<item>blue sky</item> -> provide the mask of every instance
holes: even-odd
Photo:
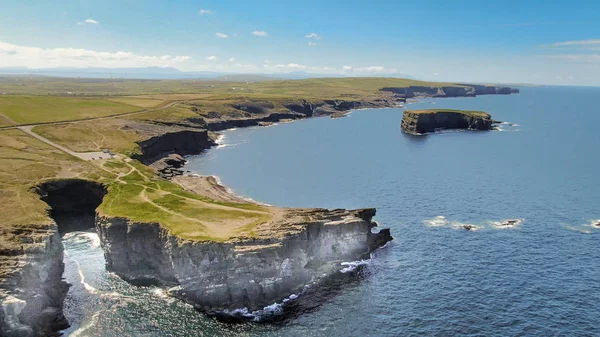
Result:
[[[549,84],[600,85],[600,1],[586,1],[454,1],[347,0],[263,1],[104,1],[64,0],[59,2],[3,0],[0,15],[0,66],[26,66],[32,68],[67,66],[92,67],[170,66],[186,71],[202,70],[243,73],[271,73],[301,71],[319,74],[370,75],[408,74],[421,79],[445,81],[516,82]]]

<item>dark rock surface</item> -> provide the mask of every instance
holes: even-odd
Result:
[[[188,155],[199,153],[217,144],[206,130],[182,130],[180,131],[168,132],[137,143],[140,145],[141,154],[132,155],[132,158],[136,159],[146,164],[150,164],[161,158],[170,154]]]
[[[246,307],[250,310],[256,310],[283,300],[291,294],[301,292],[305,285],[314,283],[341,270],[340,263],[364,258],[366,254],[392,240],[389,231],[384,229],[377,233],[370,231],[376,224],[370,220],[376,214],[374,209],[355,210],[289,209],[270,226],[272,232],[259,234],[259,238],[240,238],[234,241],[197,243],[187,242],[170,235],[158,224],[134,223],[124,219],[98,218],[97,227],[106,256],[108,268],[130,282],[139,283],[152,283],[170,287],[169,293],[194,305],[200,311],[214,313]]]
[[[442,86],[438,87],[424,86],[411,86],[402,88],[392,87],[385,87],[380,90],[386,92],[391,92],[403,98],[428,97],[470,97],[478,95],[495,94],[510,94],[519,93],[519,90],[507,87],[500,87],[480,85],[464,84],[459,84],[456,86]]]
[[[489,114],[479,115],[474,115],[450,111],[444,111],[424,113],[417,111],[406,110],[403,114],[403,118],[401,124],[401,128],[403,132],[411,134],[422,134],[437,131],[435,130],[452,129],[483,130],[494,130],[493,121]]]

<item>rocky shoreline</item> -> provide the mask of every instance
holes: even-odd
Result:
[[[245,307],[255,309],[283,299],[309,282],[318,282],[321,278],[338,271],[340,262],[360,259],[392,239],[388,229],[372,234],[374,209],[356,210],[284,209],[274,223],[286,235],[239,240],[226,243],[209,243],[193,244],[168,235],[158,224],[137,224],[124,219],[114,219],[86,214],[87,219],[94,219],[105,249],[108,267],[133,282],[153,282],[171,287],[171,294],[196,304],[200,310],[213,313],[225,309]],[[322,116],[342,117],[352,109],[393,107],[415,97],[465,97],[480,94],[504,94],[518,92],[518,90],[480,86],[465,87],[461,85],[426,89],[420,87],[398,88],[383,88],[381,97],[365,101],[344,100],[302,101],[284,103],[287,112],[275,111],[268,105],[258,107],[252,102],[241,103],[235,108],[244,112],[243,116],[212,116],[187,121],[184,125],[167,125],[169,130],[155,135],[139,143],[141,153],[131,157],[157,169],[159,175],[166,179],[182,179],[183,156],[199,153],[215,145],[216,136],[210,132],[232,128],[265,125],[276,122]],[[2,308],[0,312],[0,335],[13,336],[54,336],[69,325],[62,312],[62,305],[69,287],[62,279],[63,265],[63,250],[59,233],[61,225],[56,223],[29,226],[40,229],[35,234],[14,229],[1,233],[7,237],[15,237],[23,243],[2,253],[12,264],[1,276]],[[229,281],[219,271],[226,271],[240,279]],[[226,195],[220,187],[215,194]],[[201,261],[198,265],[190,262],[194,260]],[[253,268],[263,263],[263,268]]]

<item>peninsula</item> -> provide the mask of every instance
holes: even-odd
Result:
[[[393,107],[411,98],[434,92],[436,97],[472,96],[476,94],[504,94],[515,90],[490,87],[484,89],[464,84],[438,83],[388,78],[344,78],[249,82],[235,82],[200,80],[99,80],[34,77],[0,79],[0,114],[0,301],[0,335],[38,336],[55,334],[69,325],[63,314],[62,306],[69,287],[61,278],[64,268],[61,235],[70,231],[96,229],[106,256],[107,269],[134,284],[154,284],[166,288],[169,294],[193,304],[200,311],[217,314],[245,307],[251,311],[288,298],[310,284],[316,285],[340,271],[342,262],[360,259],[392,239],[388,229],[374,230],[375,208],[355,210],[292,209],[256,204],[233,196],[213,178],[186,176],[182,169],[183,155],[197,154],[215,145],[216,132],[227,128],[266,125],[275,122],[330,115],[358,108],[375,107]]]

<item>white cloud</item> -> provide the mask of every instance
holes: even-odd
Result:
[[[586,40],[579,40],[560,42],[554,43],[549,46],[555,47],[574,46],[582,47],[580,46],[600,45],[600,39],[590,39]]]
[[[236,58],[232,57],[229,59],[229,62],[235,62],[236,60]]]
[[[209,10],[203,9],[202,8],[199,12],[200,15],[209,15],[213,14],[213,12]]]
[[[252,33],[253,35],[263,37],[268,36],[268,33],[264,31],[253,31]]]
[[[316,43],[311,41],[309,41],[308,44],[308,46],[313,47],[311,46],[316,46]]]
[[[51,48],[45,49],[36,47],[20,46],[0,41],[0,65],[8,67],[48,68],[59,67],[74,67],[78,68],[93,67],[99,67],[106,68],[113,67],[117,68],[124,67],[166,67],[178,65],[189,60],[190,56],[172,56],[168,55],[156,56],[139,55],[132,52],[116,51],[118,52],[106,52],[74,48]]]
[[[209,56],[205,58],[210,61],[214,61],[218,59],[216,56]]]
[[[79,21],[78,22],[77,20],[76,25],[81,26],[83,26],[85,24]]]
[[[562,55],[546,55],[546,57],[552,59],[556,59],[565,61],[580,62],[591,63],[595,63],[600,62],[600,54],[564,54]]]
[[[95,20],[91,19],[87,19],[86,18],[85,23],[91,24],[95,24],[95,25],[99,24],[99,22]]]
[[[304,69],[308,68],[307,66],[299,64],[293,63],[290,63],[286,64],[278,64],[275,66],[276,68],[295,69]]]
[[[342,68],[344,72],[363,73],[384,74],[389,74],[398,72],[396,68],[386,68],[382,66],[357,67],[347,66],[347,65],[342,67]]]
[[[318,39],[322,38],[317,34],[315,33],[311,33],[304,36],[307,38],[313,38]]]
[[[218,31],[215,35],[219,38],[228,38],[229,36],[223,33],[219,32]]]
[[[253,70],[259,68],[256,65],[252,64],[241,64],[237,63],[236,65],[235,63],[235,67],[244,69],[245,70]]]

